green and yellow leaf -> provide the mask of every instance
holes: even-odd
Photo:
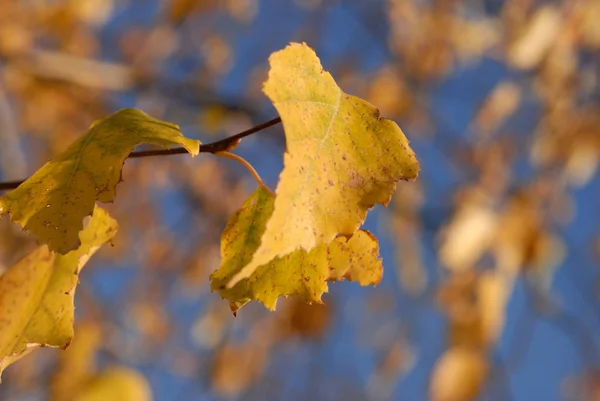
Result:
[[[10,268],[0,278],[0,374],[9,365],[35,348],[45,346],[67,348],[73,336],[74,310],[73,300],[79,272],[91,256],[102,245],[113,238],[117,229],[117,224],[103,209],[96,207],[87,227],[80,233],[81,247],[64,255],[56,254],[50,251],[45,244]]]
[[[123,162],[135,147],[140,144],[151,144],[167,148],[177,145],[184,146],[193,156],[199,153],[199,142],[183,136],[177,125],[155,119],[136,109],[123,109],[106,118],[95,122],[83,136],[52,161],[48,162],[31,177],[16,189],[0,197],[0,215],[9,213],[13,222],[18,222],[52,250],[64,254],[79,247],[80,242],[78,235],[82,228],[83,218],[92,214],[95,201],[112,202],[116,193],[116,186],[120,182]]]
[[[287,144],[287,151],[284,156],[284,166],[277,188],[273,214],[267,224],[260,246],[244,268],[233,277],[228,287],[251,275],[257,269],[275,258],[287,255],[299,249],[309,251],[321,244],[328,244],[339,234],[349,237],[361,226],[368,210],[376,204],[387,205],[398,180],[410,180],[417,177],[419,166],[414,153],[402,131],[393,121],[380,117],[379,112],[373,105],[359,98],[345,94],[337,85],[331,75],[323,69],[314,51],[304,44],[295,43],[271,55],[269,76],[264,86],[264,92],[271,100],[282,118]]]
[[[222,235],[221,246],[222,261],[220,268],[211,275],[211,287],[213,291],[218,290],[221,296],[229,301],[231,309],[234,313],[250,300],[258,300],[271,310],[275,309],[277,299],[282,296],[297,296],[308,302],[321,302],[321,295],[328,290],[327,281],[336,281],[344,279],[356,281],[363,285],[376,284],[381,280],[383,268],[379,256],[378,244],[375,238],[366,231],[358,231],[350,238],[336,237],[329,245],[320,244],[309,252],[300,249],[282,257],[277,257],[273,260],[261,266],[247,279],[241,281],[231,289],[226,289],[226,284],[249,262],[260,243],[274,209],[276,199],[260,186],[249,198],[242,207],[230,220]]]

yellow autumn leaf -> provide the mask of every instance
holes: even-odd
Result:
[[[80,234],[81,246],[65,255],[56,254],[50,251],[46,245],[41,246],[31,254],[6,271],[0,278],[0,375],[6,367],[32,350],[44,346],[67,348],[73,336],[74,311],[73,298],[78,279],[78,274],[89,258],[100,246],[110,240],[116,232],[118,224],[103,210],[97,207],[87,226]]]
[[[382,280],[383,267],[379,258],[379,249],[377,240],[369,231],[363,230],[358,230],[348,240],[344,237],[338,237],[328,245],[329,281],[338,281],[345,279],[358,282],[362,286],[378,284]]]
[[[51,250],[64,254],[78,247],[80,243],[78,235],[82,228],[82,219],[92,213],[95,201],[112,202],[116,193],[116,186],[120,182],[123,162],[134,148],[140,144],[151,144],[167,148],[176,145],[181,145],[194,156],[199,153],[199,142],[184,137],[176,125],[155,119],[136,109],[123,109],[93,124],[85,134],[57,157],[46,164],[16,189],[0,197],[0,214],[9,213],[13,221],[21,223],[25,230],[32,232],[41,242],[47,244]]]
[[[224,288],[230,279],[246,265],[259,246],[268,221],[273,212],[276,199],[260,186],[249,198],[242,207],[230,220],[222,235],[221,244],[222,261],[220,268],[211,275],[211,289],[219,291],[221,296],[229,301],[231,309],[234,313],[250,300],[259,300],[269,309],[274,310],[278,297],[295,295],[308,302],[321,302],[321,295],[328,290],[327,281],[338,281],[344,279],[356,281],[362,285],[376,284],[381,280],[383,268],[379,256],[378,242],[368,231],[357,231],[351,238],[337,237],[328,245],[320,244],[310,251],[298,250],[282,257],[278,257],[266,264],[261,266],[246,280],[241,281],[231,289]]]
[[[475,399],[481,391],[488,376],[490,368],[487,357],[483,351],[476,349],[457,347],[453,347],[445,352],[438,360],[433,370],[430,382],[430,400],[435,401],[471,401]]]
[[[106,370],[100,373],[84,384],[80,388],[75,396],[70,399],[73,401],[105,401],[109,400],[128,401],[150,401],[153,399],[150,385],[147,379],[140,373],[132,369],[118,366]]]
[[[80,387],[94,376],[96,372],[96,365],[95,356],[103,341],[101,327],[97,322],[89,321],[76,323],[73,340],[66,351],[59,354],[57,363],[51,379],[49,401],[59,401],[70,400]]]
[[[144,376],[134,370],[119,366],[113,366],[99,372],[97,370],[96,355],[103,343],[102,328],[98,323],[91,321],[77,324],[72,344],[66,351],[60,353],[57,366],[51,381],[50,401],[92,401],[96,400],[145,401],[152,399],[152,395],[150,385]]]
[[[413,151],[401,130],[393,121],[380,117],[378,110],[366,101],[343,93],[328,72],[324,71],[314,51],[304,44],[295,43],[271,55],[269,76],[264,85],[264,91],[274,104],[283,122],[287,144],[287,151],[284,156],[284,167],[276,190],[277,198],[260,245],[247,265],[234,276],[228,287],[251,275],[256,269],[277,257],[287,255],[298,249],[310,250],[321,244],[327,245],[339,234],[347,236],[352,235],[365,219],[367,211],[376,204],[387,205],[398,180],[409,180],[417,177],[419,166]]]

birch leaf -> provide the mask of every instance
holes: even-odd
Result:
[[[100,373],[84,384],[77,394],[73,399],[75,401],[103,401],[108,400],[131,401],[152,401],[152,393],[150,383],[141,373],[129,368],[118,366],[106,370]]]
[[[16,189],[0,197],[0,214],[9,213],[13,222],[18,222],[52,250],[64,254],[79,247],[80,242],[78,235],[82,228],[83,218],[92,214],[95,201],[112,202],[116,193],[116,186],[120,182],[123,162],[135,147],[140,144],[151,144],[167,148],[176,145],[182,145],[193,156],[199,153],[199,142],[183,136],[177,125],[155,119],[136,109],[123,109],[108,117],[94,123],[83,136],[53,160],[46,164]]]
[[[10,364],[36,348],[44,346],[67,348],[73,336],[74,310],[73,299],[79,273],[91,255],[103,244],[110,240],[116,232],[118,224],[103,210],[97,207],[88,225],[80,234],[81,246],[65,255],[55,254],[44,244],[6,271],[0,278],[0,374]]]
[[[269,76],[264,85],[264,92],[270,98],[282,119],[286,137],[287,151],[284,156],[284,166],[276,191],[277,197],[260,246],[244,268],[233,277],[229,288],[275,258],[290,254],[299,249],[309,251],[321,244],[328,245],[338,234],[351,236],[364,221],[367,211],[376,204],[387,205],[398,181],[416,179],[420,167],[401,129],[393,121],[379,117],[379,112],[373,105],[359,98],[346,94],[339,88],[330,74],[323,69],[314,51],[304,44],[293,43],[286,48],[271,55]]]
[[[277,299],[282,296],[299,296],[303,301],[321,303],[321,295],[328,290],[327,281],[337,281],[345,279],[359,282],[361,285],[376,284],[381,280],[383,269],[379,255],[378,241],[367,231],[358,231],[349,239],[339,236],[328,245],[320,244],[309,252],[300,249],[282,257],[278,257],[257,269],[248,279],[240,282],[231,289],[224,288],[227,282],[248,262],[260,244],[267,222],[273,213],[275,198],[262,188],[258,188],[229,222],[223,233],[221,243],[222,262],[220,268],[211,275],[211,289],[219,291],[221,296],[229,301],[231,309],[234,313],[250,300],[258,300],[271,310],[275,310]]]

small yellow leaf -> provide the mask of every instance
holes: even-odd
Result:
[[[268,220],[273,212],[275,198],[260,186],[250,197],[238,212],[232,217],[223,233],[221,243],[222,260],[220,268],[211,275],[211,289],[219,291],[222,297],[229,300],[231,309],[234,313],[246,303],[252,300],[258,300],[271,310],[275,309],[277,299],[281,296],[295,295],[308,302],[321,302],[321,295],[328,290],[327,281],[336,281],[344,278],[358,282],[362,285],[377,284],[381,279],[383,268],[378,257],[379,249],[376,239],[366,231],[358,231],[350,238],[338,237],[328,246],[321,244],[309,251],[297,250],[282,257],[278,257],[266,264],[261,266],[246,280],[241,281],[231,289],[224,288],[230,279],[246,265],[260,244]]]
[[[526,28],[520,37],[509,47],[507,57],[510,63],[514,66],[521,69],[533,69],[541,63],[545,56],[556,43],[564,24],[560,9],[550,5],[539,7],[531,17]]]
[[[50,401],[57,401],[70,400],[77,391],[80,386],[85,383],[93,377],[96,371],[95,355],[103,341],[101,327],[97,323],[90,321],[83,322],[85,323],[78,322],[75,328],[74,338],[69,347],[65,352],[61,352],[50,383]]]
[[[121,180],[121,172],[123,163],[131,151],[139,144],[152,144],[166,148],[176,145],[180,145],[187,149],[193,156],[199,153],[199,142],[184,137],[176,125],[155,119],[136,109],[123,109],[104,119],[95,122],[85,134],[55,159],[47,163],[19,187],[0,198],[0,214],[9,213],[13,221],[21,223],[25,229],[31,232],[42,242],[47,244],[51,250],[64,254],[77,248],[80,243],[78,235],[82,228],[83,218],[92,214],[95,201],[112,202],[116,193],[116,186]]]
[[[365,230],[359,230],[353,236],[348,239],[344,237],[338,237],[328,246],[330,273],[329,280],[334,281],[339,281],[345,278],[351,281],[355,281],[364,286],[371,284],[377,284],[381,281],[383,270],[379,256],[379,248],[376,238],[369,232]]]
[[[54,254],[44,245],[6,271],[0,278],[0,374],[10,364],[35,348],[46,346],[65,348],[69,345],[73,336],[74,310],[73,300],[75,288],[78,282],[78,274],[85,263],[98,248],[113,237],[117,229],[117,224],[105,211],[97,207],[92,218],[87,226],[80,234],[81,244],[80,248],[65,255]]]
[[[250,262],[228,283],[230,287],[276,257],[287,255],[298,249],[309,251],[321,244],[327,245],[339,234],[348,236],[353,234],[365,219],[367,211],[377,203],[385,205],[389,202],[397,180],[416,179],[419,168],[416,158],[400,128],[392,121],[380,117],[378,110],[366,101],[346,94],[338,87],[330,74],[324,71],[314,51],[304,44],[295,43],[271,55],[269,77],[264,86],[264,91],[274,104],[282,119],[287,143],[287,151],[284,156],[284,167],[277,189],[273,215],[268,222],[260,245]]]
[[[430,386],[430,399],[433,401],[470,401],[475,399],[481,391],[489,370],[489,364],[484,353],[480,350],[460,347],[454,347],[445,352],[437,362],[432,374]]]
[[[494,235],[498,225],[498,216],[492,209],[485,205],[482,205],[477,202],[464,202],[448,224],[443,233],[441,245],[439,251],[439,257],[445,267],[454,272],[463,272],[473,268],[474,264],[478,261],[489,247],[493,240]]]
[[[96,355],[104,341],[101,328],[97,323],[90,321],[77,324],[73,341],[68,350],[60,353],[58,363],[51,382],[50,401],[93,401],[97,400],[144,401],[152,399],[151,389],[145,377],[133,370],[118,366],[114,366],[98,373],[96,366]]]
[[[128,401],[152,401],[152,394],[150,385],[145,377],[137,371],[123,367],[115,367],[106,370],[94,377],[80,388],[76,396],[71,399],[74,401],[105,401],[109,400]]]
[[[210,383],[214,393],[222,398],[230,399],[235,398],[245,391],[252,387],[261,376],[268,362],[268,348],[262,343],[232,344],[228,343],[224,346],[219,348],[212,363],[210,375]]]
[[[177,23],[182,21],[182,20],[195,12],[199,10],[205,11],[218,3],[213,0],[174,0],[169,2],[166,12],[169,21]]]
[[[509,299],[513,290],[515,277],[511,274],[498,269],[485,272],[480,275],[477,284],[477,290],[478,306],[481,322],[482,334],[487,345],[493,346],[501,335],[505,325],[506,320],[507,306]]]

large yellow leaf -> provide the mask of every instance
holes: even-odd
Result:
[[[136,145],[146,143],[167,148],[176,145],[183,145],[193,156],[199,153],[199,142],[184,137],[176,125],[155,119],[136,109],[123,109],[108,117],[94,123],[86,133],[55,159],[45,165],[19,187],[0,198],[0,215],[9,212],[13,221],[21,223],[25,229],[31,232],[42,242],[48,244],[51,250],[64,254],[80,246],[78,234],[82,227],[83,218],[92,213],[95,201],[112,202],[115,196],[117,185],[120,181],[123,162]]]
[[[278,257],[266,264],[261,266],[246,280],[241,281],[231,289],[224,288],[230,279],[246,265],[259,246],[276,201],[271,194],[260,187],[249,198],[242,207],[230,220],[222,235],[221,246],[222,260],[220,268],[211,275],[211,289],[219,291],[222,297],[229,300],[231,308],[234,313],[250,300],[258,300],[271,310],[275,309],[277,299],[281,296],[296,295],[308,302],[321,302],[321,295],[328,290],[327,281],[335,281],[345,279],[356,281],[363,285],[376,284],[381,280],[383,268],[379,256],[378,242],[366,231],[358,231],[350,238],[336,237],[329,245],[321,244],[309,251],[297,250],[282,257]]]
[[[113,237],[117,229],[117,223],[103,210],[97,207],[88,225],[80,234],[81,247],[64,255],[52,253],[45,244],[6,271],[0,278],[0,374],[10,364],[35,348],[44,346],[67,348],[73,336],[74,310],[73,299],[79,272],[92,254],[103,244]]]
[[[327,244],[338,234],[351,235],[360,227],[368,210],[377,203],[386,205],[390,200],[396,181],[417,178],[419,167],[416,158],[400,128],[391,120],[381,118],[377,109],[366,101],[343,93],[330,74],[324,71],[316,54],[304,44],[293,44],[271,55],[269,76],[264,86],[264,91],[274,104],[283,122],[287,144],[287,151],[284,156],[284,168],[276,190],[277,196],[272,216],[268,222],[260,246],[250,261],[232,280],[228,287],[249,276],[259,267],[279,256],[287,255],[298,249],[310,250],[320,244]]]

